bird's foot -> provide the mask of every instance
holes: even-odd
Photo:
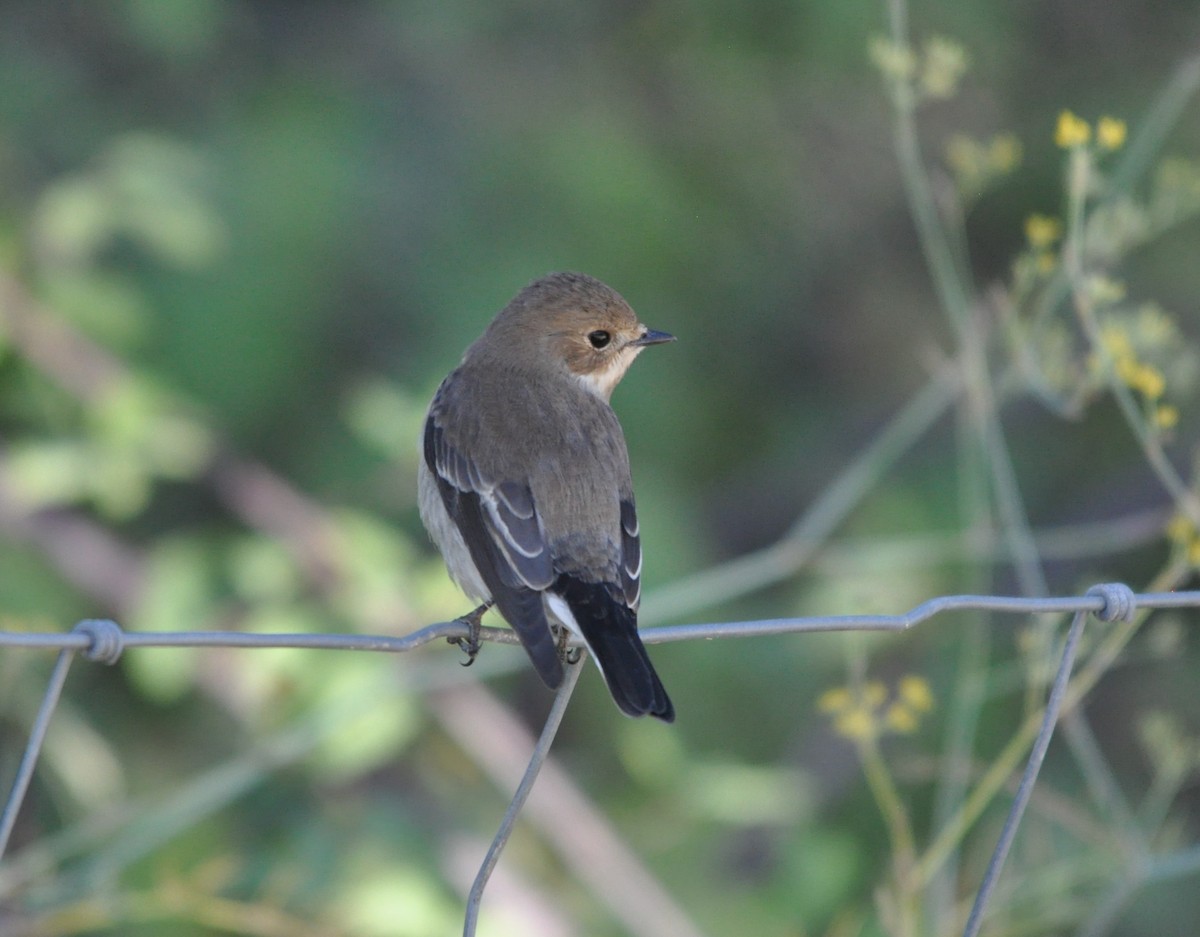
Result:
[[[568,647],[572,632],[566,628],[559,625],[554,625],[558,654],[560,660],[569,665],[574,665],[580,660],[582,653],[582,647]]]
[[[448,643],[459,647],[467,654],[467,659],[460,664],[465,667],[473,664],[482,646],[480,638],[482,616],[489,610],[492,604],[488,602],[479,606],[472,611],[456,619],[455,622],[465,624],[469,630],[469,634],[464,637],[460,636],[447,638]]]

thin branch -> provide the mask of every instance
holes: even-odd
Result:
[[[1161,152],[1168,137],[1200,90],[1200,53],[1192,53],[1183,59],[1155,98],[1153,103],[1124,152],[1112,175],[1111,184],[1115,190],[1128,191],[1145,172],[1157,154]]]
[[[837,476],[777,543],[690,575],[645,595],[640,618],[647,623],[682,617],[790,578],[806,566],[823,542],[879,482],[888,470],[944,415],[961,390],[959,376],[948,369],[931,378],[897,415]]]
[[[862,574],[865,568],[883,566],[890,570],[937,567],[946,564],[960,565],[966,560],[990,564],[1002,564],[1010,561],[1011,553],[1005,548],[1001,537],[992,530],[982,529],[840,539],[822,548],[812,561],[812,569],[831,575]],[[1035,529],[1033,533],[1035,548],[1044,560],[1075,560],[1106,556],[1159,540],[1172,512],[1170,508],[1151,508],[1104,520]]]

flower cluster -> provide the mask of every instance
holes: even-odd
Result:
[[[1064,149],[1074,149],[1086,146],[1092,140],[1093,128],[1089,123],[1069,110],[1064,110],[1059,114],[1054,137],[1056,145]],[[1095,127],[1095,141],[1101,150],[1108,151],[1118,150],[1124,144],[1127,134],[1127,128],[1124,121],[1110,116],[1102,116]]]
[[[1026,219],[1025,226],[1026,237],[1033,259],[1037,273],[1044,276],[1052,272],[1056,264],[1055,246],[1062,236],[1063,228],[1061,221],[1055,217],[1039,214],[1033,214]]]
[[[822,694],[818,701],[818,709],[832,718],[834,731],[854,742],[877,738],[886,734],[910,734],[919,727],[921,717],[934,709],[934,697],[928,682],[920,676],[908,675],[901,679],[891,693],[883,682],[875,680],[856,686],[842,686],[831,689]]]
[[[1108,273],[1132,250],[1171,224],[1200,210],[1200,163],[1168,160],[1159,171],[1148,200],[1108,189],[1099,159],[1126,144],[1127,124],[1111,116],[1101,117],[1094,125],[1066,109],[1058,117],[1053,141],[1068,152],[1066,219],[1042,213],[1028,215],[1024,228],[1026,247],[1015,261],[1010,297],[1014,308],[1030,312],[1023,322],[1014,317],[1012,338],[1024,367],[1043,396],[1063,412],[1075,414],[1102,389],[1118,382],[1137,396],[1148,431],[1165,434],[1180,422],[1180,412],[1166,397],[1186,392],[1200,371],[1200,361],[1166,312],[1153,303],[1129,303],[1125,284]],[[1086,336],[1080,336],[1077,324],[1054,313],[1072,308],[1061,305],[1063,279],[1067,279],[1077,307],[1083,306]],[[1073,261],[1064,269],[1063,256]]]
[[[964,133],[955,133],[948,140],[945,149],[945,161],[952,173],[960,196],[967,200],[975,199],[996,180],[1014,171],[1021,164],[1022,148],[1019,140],[1013,133],[999,133],[987,140],[978,140]]]
[[[1124,121],[1108,116],[1101,117],[1095,127],[1069,110],[1064,110],[1059,115],[1054,136],[1055,144],[1061,148],[1079,152],[1085,167],[1091,165],[1090,152],[1086,149],[1094,138],[1098,151],[1111,152],[1123,146],[1127,135],[1127,128]],[[1053,273],[1057,265],[1056,246],[1064,235],[1063,222],[1057,218],[1041,214],[1032,214],[1025,221],[1025,232],[1029,250],[1017,261],[1017,283],[1029,285]]]
[[[1100,328],[1099,347],[1089,358],[1089,368],[1095,375],[1110,367],[1115,378],[1134,391],[1142,401],[1149,424],[1161,431],[1171,430],[1179,422],[1178,408],[1164,400],[1168,383],[1162,362],[1186,364],[1188,357],[1177,354],[1181,346],[1177,326],[1162,309],[1153,303],[1147,303],[1135,309],[1116,311],[1105,316]],[[1098,306],[1124,297],[1123,285],[1104,278],[1095,278],[1096,282],[1089,290]]]
[[[895,87],[903,88],[909,100],[947,99],[954,96],[961,78],[969,64],[965,48],[959,43],[944,37],[935,36],[929,39],[919,54],[913,47],[878,35],[870,43],[869,52],[872,62]]]

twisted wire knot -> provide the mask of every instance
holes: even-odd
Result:
[[[1127,622],[1132,619],[1137,607],[1135,595],[1130,587],[1122,583],[1106,583],[1096,585],[1087,590],[1086,595],[1100,597],[1104,603],[1103,608],[1093,613],[1102,621],[1113,621],[1119,619]]]
[[[92,643],[82,652],[89,660],[114,665],[119,659],[124,649],[124,632],[114,621],[100,619],[81,620],[73,629],[73,632],[87,635]]]

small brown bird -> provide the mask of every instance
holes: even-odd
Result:
[[[476,629],[482,615],[493,603],[515,630],[542,680],[553,689],[561,684],[564,671],[555,630],[563,628],[581,638],[598,665],[618,708],[630,716],[651,715],[671,723],[675,711],[637,633],[642,557],[626,443],[619,423],[608,401],[613,390],[643,347],[673,340],[673,336],[646,328],[620,294],[591,276],[559,272],[529,284],[496,317],[434,394],[424,426],[424,458],[419,470],[419,504],[422,520],[444,558],[452,579],[481,607],[463,618]]]

